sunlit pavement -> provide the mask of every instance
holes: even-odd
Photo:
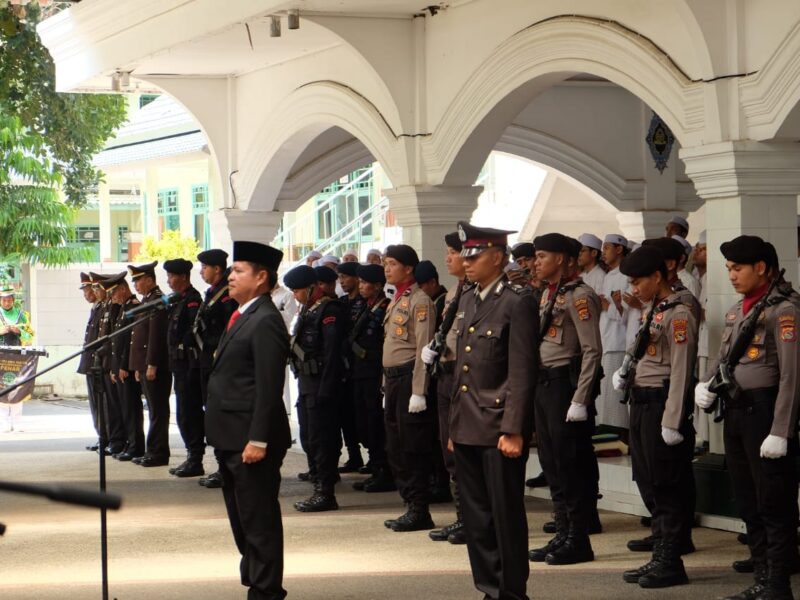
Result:
[[[340,511],[313,515],[296,513],[291,503],[310,494],[310,485],[295,479],[305,462],[300,451],[290,451],[284,465],[284,480],[281,492],[285,528],[286,572],[285,585],[291,599],[480,599],[471,582],[465,547],[428,541],[427,532],[396,534],[383,527],[383,520],[403,513],[397,493],[369,494],[353,491],[349,484],[363,476],[347,475],[337,489]],[[110,597],[122,600],[243,599],[247,595],[238,580],[238,556],[228,526],[220,491],[198,487],[197,478],[178,479],[167,474],[167,467],[149,469],[108,459],[108,489],[124,497],[122,511],[109,513],[109,553]],[[93,510],[67,506],[28,496],[0,493],[0,521],[9,527],[4,537],[0,537],[0,600],[100,599],[99,514]],[[649,592],[621,581],[621,572],[647,561],[647,555],[626,551],[625,541],[648,534],[635,517],[611,513],[601,514],[606,533],[591,538],[597,559],[592,563],[567,567],[533,566],[528,590],[531,598],[719,598],[748,586],[750,577],[732,572],[730,562],[746,557],[746,549],[737,543],[734,534],[706,529],[693,531],[697,552],[685,558],[692,585]],[[55,402],[33,401],[25,405],[20,431],[0,434],[0,479],[63,484],[96,489],[98,456],[83,449],[93,439],[87,402],[66,400]],[[549,537],[541,532],[541,524],[549,518],[549,503],[529,498],[528,505],[532,547],[544,544]],[[172,463],[177,466],[186,456],[174,424],[171,431]],[[452,520],[452,505],[437,505],[432,510],[437,526]],[[206,472],[214,469],[213,457],[206,456]]]

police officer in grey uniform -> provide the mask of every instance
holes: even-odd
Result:
[[[528,531],[524,500],[525,469],[533,420],[532,415],[538,363],[536,352],[539,325],[535,302],[529,288],[511,284],[503,273],[507,261],[507,231],[475,227],[460,221],[459,226],[467,277],[473,284],[462,292],[458,307],[463,316],[458,322],[456,357],[449,435],[452,441],[469,557],[475,586],[490,600],[527,600],[526,585],[530,569],[525,555],[528,547]]]
[[[754,564],[755,584],[731,599],[787,600],[793,598],[790,582],[790,572],[796,553],[798,483],[796,471],[798,405],[800,401],[800,348],[798,344],[797,324],[799,309],[792,290],[779,286],[770,291],[770,284],[778,275],[778,263],[774,247],[755,236],[742,235],[720,246],[733,288],[745,297],[727,311],[719,355],[695,390],[695,404],[709,410],[715,402],[723,402],[725,454],[741,516],[746,524],[748,541]],[[719,390],[719,396],[708,388],[716,389],[721,369],[730,370],[733,383]],[[736,364],[729,362],[731,347],[747,343],[746,349]],[[740,340],[745,323],[751,324],[755,317],[755,328]]]
[[[430,379],[420,356],[422,349],[430,343],[435,331],[435,316],[431,298],[415,283],[414,270],[419,261],[416,251],[408,245],[399,244],[386,247],[384,265],[387,282],[397,288],[384,320],[385,338],[383,352],[383,366],[385,397],[385,417],[388,458],[401,496],[409,510],[398,518],[386,520],[383,525],[397,532],[432,529],[434,525],[429,511],[430,495],[430,479],[435,436],[434,406],[429,406],[426,398]]]
[[[689,538],[692,524],[691,514],[686,508],[694,506],[694,489],[692,465],[695,432],[691,421],[693,413],[690,400],[697,349],[698,324],[691,310],[671,288],[663,254],[655,246],[643,246],[624,258],[620,268],[621,272],[630,278],[633,293],[646,307],[647,314],[637,337],[636,348],[628,348],[628,355],[635,363],[635,370],[627,370],[624,366],[613,375],[615,390],[630,386],[631,415],[630,422],[630,447],[634,477],[639,485],[645,485],[652,495],[649,506],[659,537],[655,544],[651,561],[639,568],[624,572],[625,582],[636,583],[645,588],[657,588],[683,584],[689,582],[681,558],[683,547]]]
[[[589,538],[588,529],[595,509],[597,465],[591,439],[594,427],[594,401],[599,392],[602,350],[599,327],[600,301],[594,291],[580,280],[574,272],[576,246],[570,238],[554,233],[535,238],[537,277],[549,283],[540,301],[541,338],[540,351],[541,366],[535,404],[535,417],[540,459],[553,499],[556,534],[545,546],[530,551],[529,560],[554,565],[579,563],[593,560],[594,556]]]

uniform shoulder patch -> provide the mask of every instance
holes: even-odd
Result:
[[[187,304],[187,308],[194,308],[199,307],[200,303],[195,301],[194,302],[190,302]]]
[[[579,320],[583,321],[587,321],[591,319],[591,314],[587,297],[579,297],[574,299],[573,304],[577,312]]]
[[[416,307],[415,312],[415,317],[417,322],[423,322],[427,320],[428,316],[428,307],[423,305]]]
[[[329,325],[335,323],[337,318],[335,315],[331,315],[324,318],[323,317],[322,324],[325,325]]]
[[[675,343],[680,344],[688,342],[688,319],[676,318],[672,320],[673,338]]]
[[[778,316],[778,321],[780,328],[780,338],[782,342],[794,342],[797,340],[796,323],[796,317],[792,314]]]

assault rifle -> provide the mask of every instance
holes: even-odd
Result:
[[[753,339],[759,318],[769,303],[769,297],[782,280],[786,269],[782,269],[778,275],[772,281],[766,293],[753,307],[743,321],[736,338],[732,343],[726,355],[720,362],[708,386],[708,390],[718,396],[709,408],[704,409],[707,414],[718,412],[714,419],[715,423],[724,420],[727,402],[735,402],[741,394],[741,389],[735,379],[733,372],[750,345]]]
[[[540,334],[539,339],[540,343],[544,338],[552,322],[553,315],[553,311],[556,299],[559,294],[563,293],[562,284],[562,278],[559,278],[557,285],[552,295],[545,306],[540,323]]]
[[[638,362],[643,356],[650,341],[650,328],[658,305],[654,302],[637,334],[631,351],[626,353],[619,371],[619,375],[624,383],[623,389],[625,393],[621,403],[625,404],[629,403],[630,399],[632,374],[634,373]]]
[[[440,363],[442,355],[446,349],[446,338],[455,320],[460,300],[465,283],[460,282],[453,300],[449,304],[440,327],[436,332],[430,347],[436,354],[433,362],[426,367],[428,372],[431,377],[436,377],[440,372],[441,368]]]

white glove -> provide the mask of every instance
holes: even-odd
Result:
[[[571,403],[566,416],[566,422],[575,422],[586,421],[588,417],[587,408],[583,405],[575,402],[571,402]]]
[[[773,435],[768,435],[764,440],[760,448],[760,457],[765,458],[774,459],[784,457],[787,452],[787,439],[785,438]]]
[[[662,438],[668,446],[672,446],[676,445],[680,443],[684,440],[683,436],[678,430],[662,426]]]
[[[413,414],[414,413],[418,413],[426,410],[426,398],[422,395],[412,394],[409,401],[409,405],[408,412]]]
[[[620,374],[621,368],[613,373],[612,378],[612,385],[615,390],[620,391],[624,389],[626,382],[626,380],[622,378]]]
[[[710,392],[708,389],[710,383],[710,379],[709,382],[701,382],[696,385],[695,392],[695,403],[699,408],[704,409],[708,408],[713,404],[717,397],[715,393]]]
[[[421,351],[421,359],[424,364],[429,365],[433,363],[435,359],[438,355],[438,353],[431,349],[429,346],[425,346]]]

